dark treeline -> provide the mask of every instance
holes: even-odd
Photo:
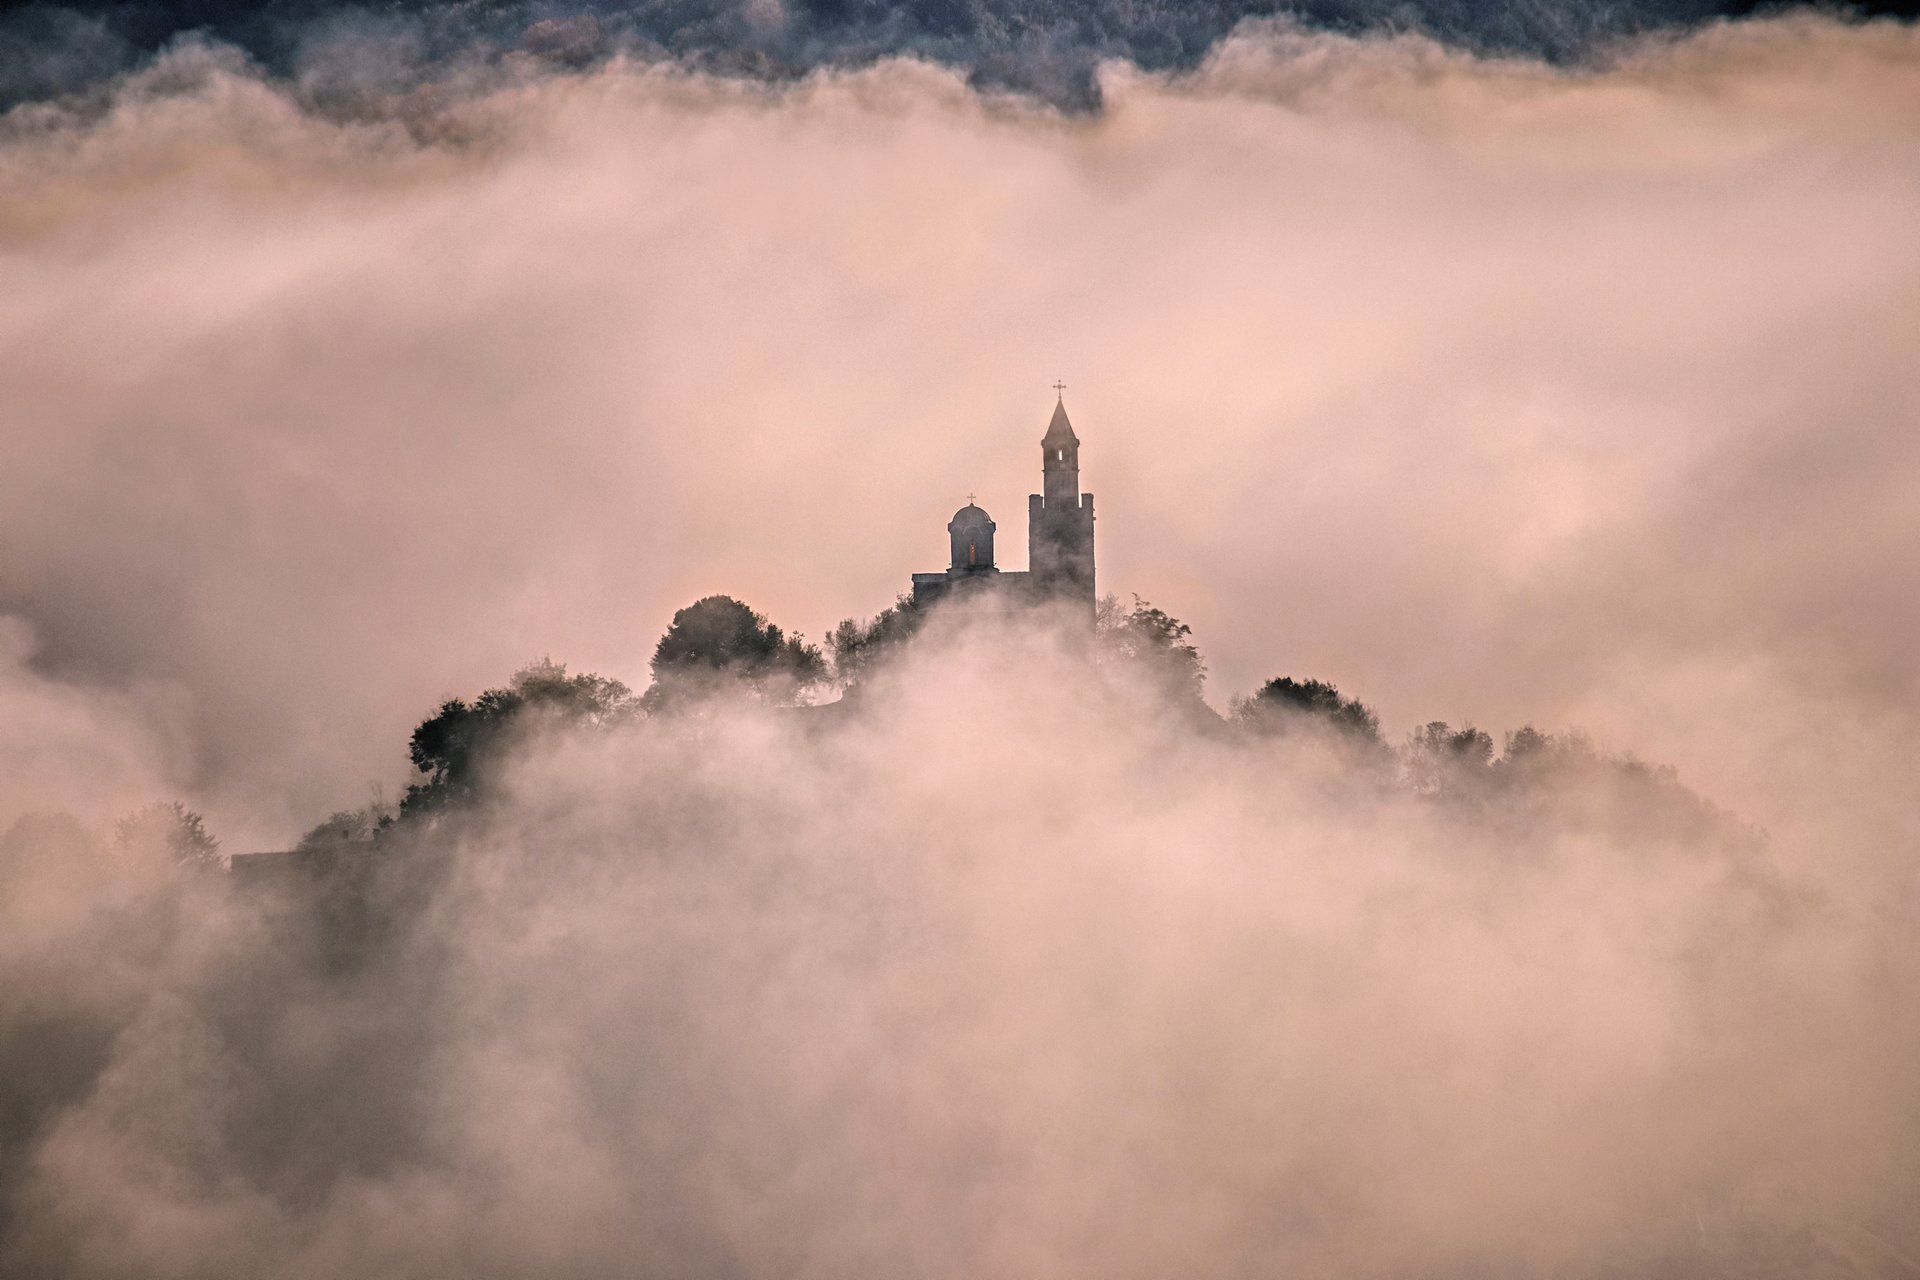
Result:
[[[601,674],[570,674],[564,665],[544,658],[472,699],[450,699],[415,729],[408,747],[418,777],[395,808],[378,804],[336,813],[303,836],[298,849],[316,855],[410,842],[414,832],[484,811],[500,769],[522,745],[556,735],[587,736],[646,731],[649,724],[688,724],[720,708],[743,705],[789,710],[828,731],[848,717],[887,715],[886,703],[868,690],[884,686],[929,620],[906,595],[871,620],[843,620],[820,647],[788,633],[743,602],[711,595],[677,612],[656,647],[645,693]],[[1187,624],[1136,596],[1128,605],[1109,595],[1099,602],[1090,647],[1082,656],[1089,672],[1144,688],[1172,731],[1196,734],[1232,749],[1308,751],[1332,785],[1396,792],[1480,816],[1495,808],[1511,819],[1542,812],[1550,795],[1562,817],[1571,793],[1584,820],[1666,831],[1688,841],[1715,834],[1737,845],[1756,845],[1759,837],[1680,783],[1674,770],[1603,752],[1578,730],[1549,734],[1529,725],[1507,732],[1500,743],[1479,727],[1427,721],[1397,742],[1387,740],[1374,709],[1323,680],[1279,675],[1219,713],[1203,697],[1207,669]]]
[[[564,69],[588,68],[621,54],[759,78],[789,78],[823,67],[859,66],[887,56],[917,56],[963,69],[974,83],[1023,91],[1072,108],[1098,105],[1095,71],[1102,60],[1125,60],[1148,70],[1189,69],[1243,20],[1281,17],[1312,29],[1360,35],[1418,32],[1473,50],[1568,61],[1586,57],[1623,37],[1786,8],[1743,0],[1571,0],[1556,4],[1514,5],[1465,0],[1164,0],[1146,4],[1117,0],[810,0],[773,6],[746,0],[576,0],[571,5],[519,0],[480,4],[426,0],[361,7],[330,0],[275,0],[262,4],[222,0],[72,0],[0,10],[0,106],[84,90],[185,37],[232,43],[273,74],[286,77],[321,108],[365,108],[431,79],[470,75],[476,66],[515,61]],[[1912,0],[1854,0],[1847,12],[1912,16]]]
[[[745,704],[814,716],[824,725],[836,716],[886,713],[865,695],[904,657],[927,620],[906,595],[871,620],[844,619],[820,647],[790,634],[742,601],[715,594],[679,610],[655,647],[646,691],[544,658],[520,670],[503,686],[445,702],[412,732],[407,751],[416,775],[399,802],[336,812],[304,834],[295,852],[319,859],[417,844],[413,836],[485,808],[500,768],[522,746],[554,735],[587,736],[643,731],[650,722],[693,722],[718,708]],[[1602,752],[1580,732],[1546,733],[1528,724],[1505,734],[1501,744],[1477,726],[1428,721],[1395,743],[1384,737],[1376,710],[1323,680],[1279,675],[1218,713],[1203,698],[1207,668],[1186,624],[1135,595],[1128,606],[1109,595],[1098,602],[1088,669],[1140,684],[1179,728],[1254,751],[1283,743],[1311,747],[1347,785],[1364,784],[1475,811],[1497,804],[1524,813],[1535,791],[1561,796],[1577,780],[1589,814],[1652,816],[1690,839],[1716,830],[1743,844],[1759,838],[1683,786],[1672,769]],[[29,847],[74,856],[191,868],[225,865],[200,815],[177,801],[156,801],[120,822],[102,842],[68,814],[23,814],[0,840],[0,859],[24,857]]]

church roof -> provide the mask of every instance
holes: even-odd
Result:
[[[1079,443],[1069,421],[1062,398],[1057,404],[1042,444],[1044,448],[1056,448]]]

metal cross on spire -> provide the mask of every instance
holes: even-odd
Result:
[[[1063,401],[1064,390],[1066,385],[1063,381],[1057,381],[1053,385],[1058,397]]]

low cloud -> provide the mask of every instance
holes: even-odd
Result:
[[[845,715],[725,708],[605,734],[532,740],[504,766],[481,809],[394,834],[367,885],[375,923],[334,941],[345,884],[296,907],[264,884],[190,873],[59,895],[80,909],[9,963],[7,1045],[64,1051],[67,1077],[44,1080],[4,1172],[7,1264],[40,1275],[544,1275],[630,1269],[715,1274],[1325,1275],[1534,1274],[1904,1274],[1919,1097],[1912,1083],[1912,946],[1780,865],[1740,824],[1684,804],[1660,816],[1661,781],[1605,795],[1601,761],[1480,804],[1426,798],[1336,756],[1314,735],[1253,738],[1199,730],[1122,673],[1087,667],[1058,635],[934,632]],[[81,874],[72,862],[33,864],[38,882]]]
[[[1352,38],[1253,24],[1180,73],[1103,66],[1099,113],[1067,113],[918,60],[769,81],[623,53],[509,56],[418,84],[383,81],[350,49],[285,76],[214,40],[183,43],[74,99],[28,103],[0,119],[0,819],[66,809],[82,828],[30,823],[7,857],[0,1250],[33,1275],[589,1274],[638,1267],[709,1273],[1699,1274],[1912,1269],[1915,815],[1915,374],[1920,45],[1911,26],[1798,17],[1717,26],[1572,69],[1468,53],[1416,36]],[[1725,824],[1678,831],[1553,790],[1534,826],[1336,786],[1311,751],[1223,746],[1122,685],[1091,694],[1044,636],[1011,653],[926,647],[876,714],[826,733],[765,713],[526,751],[494,815],[422,853],[376,950],[345,959],[222,879],[112,862],[107,824],[147,798],[185,799],[234,852],[287,845],[328,812],[401,790],[411,727],[541,654],[636,683],[675,608],[721,590],[816,638],[945,560],[944,520],[968,493],[1016,531],[1056,378],[1064,378],[1099,522],[1101,588],[1142,594],[1193,625],[1217,706],[1279,674],[1328,679],[1377,708],[1393,741],[1427,721],[1586,730],[1607,750],[1667,763]]]
[[[1175,80],[1110,69],[1105,113],[1081,118],[968,90],[956,74],[904,61],[779,87],[634,63],[391,100],[385,113],[341,124],[219,46],[185,45],[117,84],[104,108],[21,108],[6,118],[0,361],[7,387],[0,605],[33,633],[36,676],[117,690],[150,683],[179,691],[183,786],[243,843],[274,842],[405,771],[392,746],[426,709],[541,654],[632,679],[674,608],[719,588],[812,635],[879,607],[943,553],[940,523],[969,490],[1016,528],[1054,378],[1064,376],[1101,511],[1102,584],[1144,594],[1194,624],[1221,700],[1280,672],[1328,677],[1379,706],[1394,729],[1432,719],[1573,724],[1683,766],[1735,806],[1770,806],[1773,744],[1864,734],[1860,761],[1814,751],[1805,768],[1864,771],[1914,740],[1913,617],[1913,414],[1914,30],[1800,18],[1733,25],[1632,51],[1601,72],[1474,58],[1416,38],[1355,40],[1253,27]]]

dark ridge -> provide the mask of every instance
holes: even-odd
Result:
[[[517,50],[565,66],[587,66],[622,48],[730,73],[780,79],[825,66],[858,66],[886,56],[912,54],[965,70],[975,84],[1024,91],[1066,107],[1097,107],[1094,72],[1102,60],[1128,60],[1149,71],[1192,67],[1243,19],[1288,16],[1312,29],[1350,34],[1417,31],[1471,50],[1569,62],[1619,37],[1801,7],[1742,0],[1185,0],[641,0],[636,3],[558,3],[548,0],[405,0],[352,4],[328,0],[134,0],[0,6],[0,107],[72,93],[126,70],[179,38],[197,36],[235,45],[274,75],[295,77],[351,41],[388,43],[381,75],[427,77],[451,64],[487,61]],[[1920,0],[1866,0],[1824,10],[1862,17],[1914,18]]]

